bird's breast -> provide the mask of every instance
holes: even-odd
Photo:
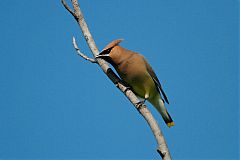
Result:
[[[124,81],[129,85],[130,85],[133,90],[139,97],[144,98],[146,94],[148,94],[154,90],[155,86],[154,82],[151,77],[143,66],[137,64],[133,62],[126,61],[119,65],[117,69],[116,69],[118,73],[122,79]]]

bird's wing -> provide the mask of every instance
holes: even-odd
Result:
[[[161,93],[162,94],[164,99],[166,102],[167,103],[169,104],[168,98],[167,97],[160,83],[160,82],[152,68],[146,60],[144,59],[146,66],[148,72],[152,78],[155,84],[159,90],[158,89],[159,93]]]

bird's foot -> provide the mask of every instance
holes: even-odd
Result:
[[[142,100],[144,101],[140,101],[136,103],[136,106],[138,110],[142,107],[144,106],[146,99]]]
[[[125,90],[124,91],[125,95],[127,91],[132,89],[131,88],[131,87],[126,86]]]
[[[125,88],[123,92],[126,94],[127,91],[132,89],[130,88],[132,87],[126,86],[125,87]],[[119,84],[120,83],[116,83],[115,85],[118,89],[120,87]]]
[[[123,85],[124,87],[125,85],[125,88],[123,92],[126,94],[127,91],[132,89],[127,83],[122,80],[119,81],[114,85],[119,88],[119,84]]]

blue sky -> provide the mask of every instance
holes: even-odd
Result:
[[[77,56],[71,42],[71,37],[75,36],[82,51],[92,56],[74,19],[62,6],[59,0],[52,1],[46,0],[38,1],[14,0],[9,3],[0,0],[0,42],[1,46],[0,67],[0,158],[57,159],[160,159],[156,151],[157,145],[147,124],[131,104],[115,86],[110,82],[97,65],[91,64]],[[187,0],[183,1],[171,0],[133,1],[121,0],[84,1],[79,0],[87,22],[96,42],[100,50],[109,42],[118,38],[124,38],[122,46],[131,50],[139,52],[145,56],[151,64],[159,78],[170,101],[168,109],[174,120],[176,125],[170,129],[166,127],[161,117],[151,105],[147,103],[149,108],[153,113],[163,131],[173,158],[178,159],[238,159],[239,106],[238,97],[238,56],[239,52],[238,31],[238,1],[230,0]]]

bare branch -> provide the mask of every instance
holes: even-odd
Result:
[[[72,39],[73,45],[79,56],[80,56],[86,60],[90,61],[92,63],[96,63],[98,62],[94,59],[88,57],[80,51],[80,50],[76,42],[76,40],[74,36]]]
[[[72,4],[74,9],[74,13],[76,14],[75,20],[76,19],[80,27],[84,37],[88,45],[94,56],[95,57],[99,52],[99,51],[91,34],[88,28],[88,26],[86,22],[85,21],[83,14],[80,9],[79,7],[78,0],[72,0]],[[105,61],[99,58],[98,57],[98,62],[102,69],[103,65],[105,69],[108,68],[110,68]]]
[[[140,101],[137,97],[132,91],[131,89],[130,89],[122,83],[121,82],[120,84],[121,80],[113,71],[108,65],[105,60],[101,59],[102,58],[97,58],[96,61],[103,71],[116,86],[116,87],[122,91],[122,92],[129,100],[135,107],[148,123],[153,133],[158,144],[157,152],[160,154],[163,160],[171,160],[171,156],[169,151],[164,137],[159,126],[151,113],[145,104],[142,104],[142,106],[138,105]],[[68,8],[65,6],[66,9],[72,14],[78,23],[80,27],[86,41],[88,45],[94,56],[95,57],[99,52],[99,51],[91,34],[89,30],[79,6],[78,0],[71,0],[74,10],[74,12],[70,11],[69,10],[69,6]],[[76,50],[80,52],[78,47],[75,47]],[[64,4],[64,0],[62,0],[63,6]]]
[[[65,0],[61,0],[62,3],[65,8],[66,9],[75,17],[76,16],[74,12],[72,10],[67,4]]]

